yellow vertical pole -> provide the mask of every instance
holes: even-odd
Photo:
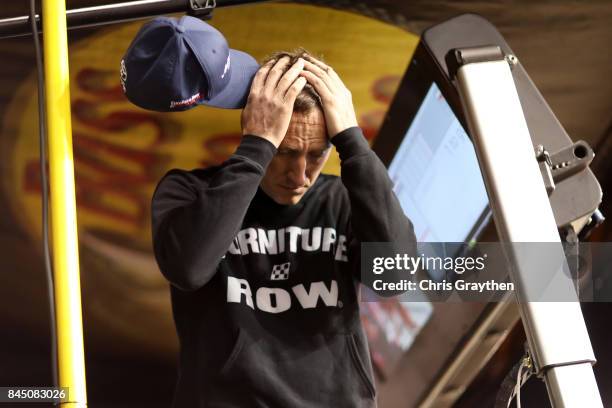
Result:
[[[52,242],[53,247],[54,285],[56,305],[56,316],[59,386],[68,388],[68,397],[61,406],[83,408],[87,405],[85,374],[81,302],[75,191],[69,84],[68,49],[67,38],[65,0],[43,0],[43,19],[44,64],[46,83],[46,95],[47,123],[49,142],[50,196]]]

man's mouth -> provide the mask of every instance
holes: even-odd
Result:
[[[298,194],[304,191],[306,188],[305,186],[301,186],[297,187],[292,186],[280,185],[281,188],[288,191],[294,194]]]

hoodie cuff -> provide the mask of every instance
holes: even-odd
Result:
[[[269,141],[261,137],[253,135],[244,135],[241,140],[241,142],[234,154],[234,155],[243,157],[256,163],[265,169],[277,151],[276,147]]]
[[[345,161],[351,157],[363,154],[368,154],[371,150],[369,144],[363,135],[362,130],[358,127],[351,127],[339,133],[331,139],[331,143],[335,146],[340,156],[341,161]]]

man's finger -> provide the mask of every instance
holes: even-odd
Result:
[[[303,57],[307,60],[321,68],[321,69],[326,70],[331,67],[328,66],[328,65],[312,56],[308,54],[304,54],[305,55]]]
[[[259,68],[254,77],[251,87],[251,92],[254,90],[259,90],[263,88],[267,77],[270,70],[276,61],[275,60],[271,60]]]
[[[325,70],[309,61],[304,61],[304,70],[311,72],[317,76],[318,78],[322,80],[329,90],[332,90],[338,86],[331,77],[327,73]]]
[[[304,57],[307,61],[315,65],[324,71],[333,79],[343,85],[344,85],[342,81],[338,75],[332,67],[319,60],[312,56],[308,54],[305,54]]]
[[[310,71],[304,70],[299,74],[308,80],[308,82],[314,87],[317,92],[321,97],[323,101],[328,101],[332,99],[332,94],[328,86],[324,83],[322,79],[312,72]]]
[[[265,92],[271,94],[275,89],[281,77],[286,70],[286,66],[291,62],[289,57],[286,56],[279,59],[272,67],[268,73],[264,86]]]
[[[284,101],[289,104],[293,105],[296,99],[299,94],[303,89],[307,82],[306,78],[302,77],[298,77],[291,85],[287,90],[284,96]]]
[[[304,67],[304,60],[300,58],[293,65],[290,69],[286,71],[279,81],[277,86],[276,91],[279,95],[284,96],[289,88],[295,81]]]

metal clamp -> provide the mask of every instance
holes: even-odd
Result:
[[[541,144],[536,147],[535,152],[545,184],[547,192],[550,195],[555,190],[555,183],[558,183],[586,169],[594,158],[594,153],[589,144],[581,140],[573,144],[552,154],[550,154]]]
[[[587,168],[593,159],[595,154],[589,144],[581,140],[557,152],[550,155],[552,163],[552,170],[553,178],[557,183]]]
[[[188,12],[189,15],[195,16],[204,19],[208,19],[212,18],[212,14],[217,5],[215,0],[189,0],[189,5],[190,9]]]
[[[555,184],[554,179],[552,173],[552,169],[553,165],[549,154],[547,150],[542,145],[538,145],[535,149],[535,153],[538,163],[543,179],[547,193],[550,197],[555,188]]]

